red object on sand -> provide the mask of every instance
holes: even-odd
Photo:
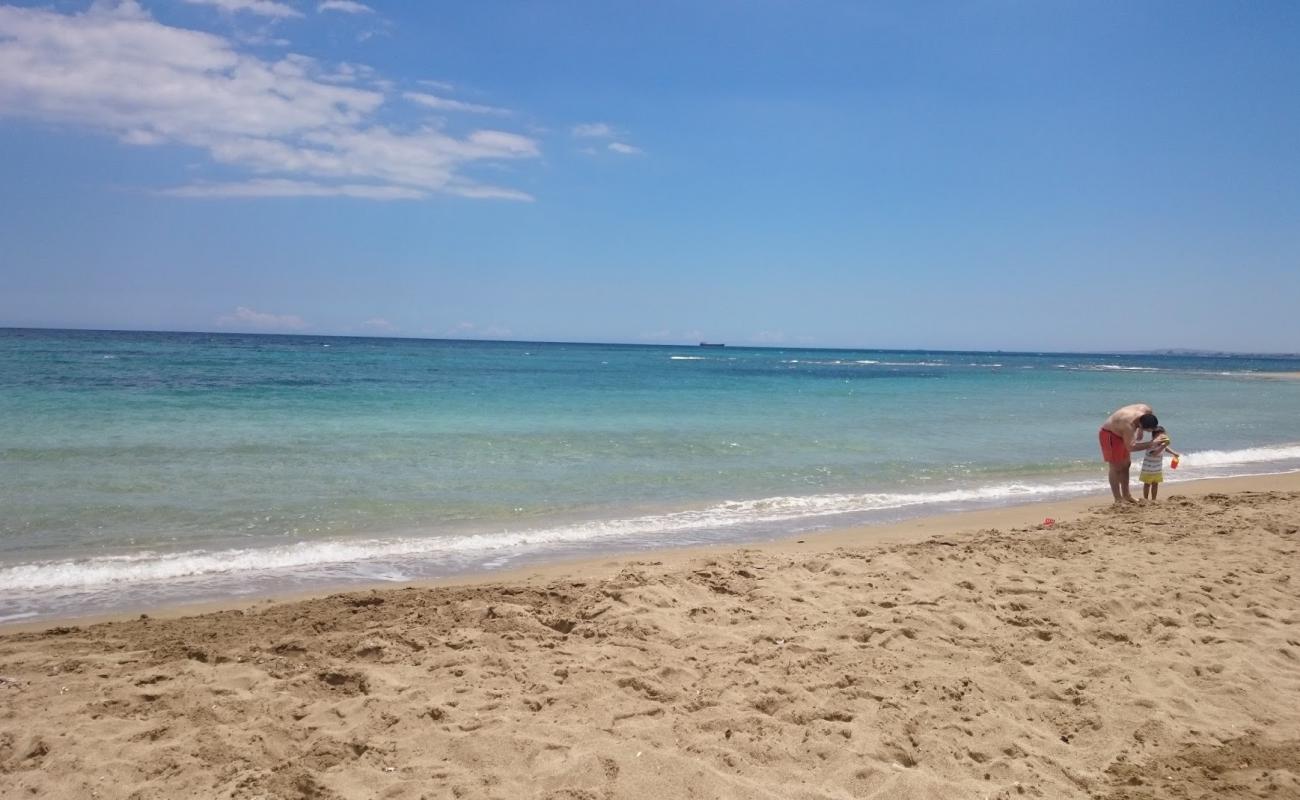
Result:
[[[1055,520],[1049,517],[1045,518],[1042,524],[1046,527],[1050,527],[1055,524]]]

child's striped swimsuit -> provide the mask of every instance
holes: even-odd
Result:
[[[1164,453],[1171,443],[1167,437],[1161,437],[1153,447],[1147,450],[1140,468],[1139,480],[1143,483],[1156,484],[1163,482],[1163,467]]]

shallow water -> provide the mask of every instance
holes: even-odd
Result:
[[[1095,491],[1104,483],[1095,430],[1113,407],[1140,400],[1153,405],[1186,459],[1171,479],[1292,470],[1300,464],[1300,381],[1266,379],[1262,373],[1300,371],[1300,359],[814,350],[442,341],[328,337],[0,330],[0,619],[113,610],[355,580],[404,580],[603,549],[746,540],[919,513]]]

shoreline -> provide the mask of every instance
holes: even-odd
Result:
[[[698,558],[751,550],[782,554],[841,547],[883,546],[919,542],[931,537],[985,528],[1027,528],[1037,526],[1047,517],[1062,523],[1111,503],[1104,487],[1099,485],[1098,494],[1060,499],[1045,499],[1012,505],[927,514],[891,522],[856,525],[758,541],[679,546],[663,545],[645,549],[612,549],[602,554],[543,560],[497,570],[477,570],[448,576],[404,581],[350,581],[298,590],[192,602],[166,603],[146,610],[52,616],[35,620],[21,619],[0,623],[0,636],[67,626],[81,627],[144,618],[165,620],[319,599],[339,594],[400,591],[409,587],[423,589],[479,587],[487,585],[552,580],[606,578],[633,561],[653,560],[673,566]],[[1209,478],[1164,484],[1162,501],[1175,496],[1201,496],[1214,492],[1265,491],[1300,491],[1300,471],[1243,476]]]
[[[907,520],[895,525],[828,532],[759,545],[680,549],[557,564],[430,585],[357,591],[194,614],[0,633],[0,795],[138,800],[177,797],[416,800],[435,797],[652,800],[664,797],[828,798],[1059,798],[1063,800],[1138,800],[1157,797],[1300,797],[1300,616],[1300,592],[1291,570],[1300,544],[1300,474],[1183,483],[1158,504],[1110,508],[1104,495]]]

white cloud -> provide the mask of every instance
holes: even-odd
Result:
[[[362,323],[362,327],[377,331],[391,333],[397,330],[396,326],[384,318],[375,317],[367,320]]]
[[[602,122],[576,124],[571,130],[571,135],[577,138],[594,139],[612,139],[620,134],[612,125]],[[640,148],[622,141],[610,141],[606,146],[607,150],[623,155],[640,155],[645,152]],[[583,148],[582,152],[594,155],[597,151],[591,148]]]
[[[211,6],[228,13],[247,12],[255,15],[276,18],[287,18],[304,16],[300,12],[287,4],[270,0],[183,0],[187,3],[194,5],[204,5]]]
[[[280,179],[255,179],[237,183],[201,183],[164,190],[159,193],[170,196],[200,198],[297,197],[348,197],[378,200],[403,200],[420,199],[428,196],[427,192],[406,187],[365,184],[328,184]]]
[[[325,0],[317,6],[319,12],[334,11],[352,14],[365,14],[374,13],[374,9],[364,4],[350,0]]]
[[[508,109],[459,101],[440,97],[426,93],[409,91],[402,94],[405,99],[422,106],[436,110],[447,111],[457,111],[471,113],[505,116],[511,113]]]
[[[290,46],[291,42],[286,38],[272,36],[268,33],[264,32],[239,32],[236,35],[240,43],[251,46],[270,47],[277,47],[282,48]]]
[[[84,13],[67,15],[44,10],[0,6],[0,114],[81,126],[115,135],[123,142],[137,146],[180,145],[203,149],[213,161],[254,175],[231,184],[198,184],[169,191],[181,196],[344,196],[389,199],[418,198],[437,192],[466,196],[528,200],[532,197],[519,190],[480,184],[461,173],[469,165],[538,157],[536,140],[504,131],[480,130],[458,137],[432,127],[400,129],[376,121],[388,88],[367,69],[345,64],[332,71],[298,53],[270,61],[237,50],[232,42],[214,34],[162,25],[131,0],[113,6],[97,4]]]
[[[428,86],[443,92],[452,92],[456,91],[456,86],[452,82],[424,79],[415,81],[422,85]]]
[[[247,329],[283,331],[288,330],[301,330],[310,326],[298,315],[282,315],[256,311],[247,307],[241,306],[236,308],[233,314],[219,317],[215,323],[220,327]]]
[[[448,192],[460,196],[475,199],[498,199],[530,202],[534,200],[533,196],[525,192],[509,189],[480,185],[471,185],[469,186],[457,186],[448,188]]]
[[[386,82],[379,78],[377,72],[368,65],[342,62],[334,66],[333,72],[317,74],[318,79],[333,83],[342,83],[353,84],[364,81],[373,87],[382,85]]]
[[[597,123],[587,123],[575,125],[571,132],[573,136],[581,138],[607,138],[616,135],[614,130],[609,124],[599,122]]]

